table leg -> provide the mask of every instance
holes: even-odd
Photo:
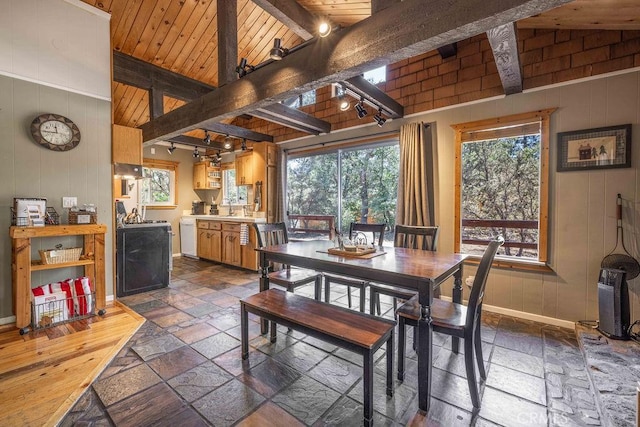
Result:
[[[268,266],[268,263],[266,255],[263,251],[259,253],[260,275],[260,283],[259,288],[260,292],[264,291],[269,289]],[[263,335],[268,332],[268,323],[266,319],[261,318],[260,325],[261,323],[261,334]]]
[[[393,373],[394,339],[394,331],[392,328],[390,336],[386,344],[387,370],[387,387],[386,392],[388,396],[393,397],[394,387]]]
[[[418,395],[419,410],[420,409],[428,413],[430,406],[432,367],[432,322],[430,310],[430,305],[432,300],[433,284],[430,280],[426,289],[422,288],[419,294],[419,300],[421,307],[421,317],[418,321]]]
[[[241,351],[242,359],[245,360],[248,358],[248,314],[245,305],[241,301]]]
[[[374,367],[373,358],[373,351],[368,351],[364,353],[363,362],[364,367],[363,372],[363,380],[364,418],[364,426],[373,426],[373,365]]]
[[[458,271],[454,273],[454,284],[452,292],[453,302],[461,304],[463,299],[462,274],[463,268],[462,263],[459,267]],[[453,353],[458,354],[459,350],[460,340],[458,337],[452,337],[452,349]]]

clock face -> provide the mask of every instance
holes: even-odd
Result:
[[[31,125],[31,132],[35,141],[46,148],[56,151],[66,151],[76,147],[80,141],[80,132],[77,126],[69,119],[63,116],[55,114],[47,113],[39,116],[34,119]]]

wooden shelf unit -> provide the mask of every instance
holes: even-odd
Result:
[[[77,266],[84,266],[84,275],[90,278],[96,295],[96,312],[106,306],[105,274],[105,236],[107,229],[106,225],[100,224],[88,224],[86,225],[63,225],[39,227],[22,227],[14,226],[10,227],[10,236],[12,240],[12,275],[14,311],[16,318],[16,327],[21,328],[29,326],[31,322],[31,272]],[[92,258],[81,259],[77,261],[55,264],[42,264],[31,260],[31,238],[37,238],[63,236],[73,236],[82,235],[84,239],[83,251],[84,255],[93,254]]]

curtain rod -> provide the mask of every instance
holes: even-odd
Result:
[[[326,142],[316,143],[300,147],[287,149],[283,149],[284,153],[290,154],[288,153],[294,154],[299,152],[303,152],[313,147],[322,146],[330,146],[350,141],[356,142],[361,139],[381,137],[387,136],[395,134],[399,134],[400,129],[379,133],[372,135],[357,137],[348,137],[330,141]],[[422,123],[425,128],[430,127],[429,123]]]

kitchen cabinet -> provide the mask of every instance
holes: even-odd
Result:
[[[276,145],[272,144],[267,144],[266,147],[266,165],[269,166],[274,166],[274,168],[277,164],[277,149]]]
[[[202,221],[198,220],[197,223],[198,230],[197,241],[197,256],[201,258],[218,262],[222,262],[222,249],[221,245],[222,241],[222,236],[221,225],[219,222],[209,221]]]
[[[222,262],[226,264],[237,266],[241,266],[242,263],[241,258],[242,255],[240,242],[240,224],[236,223],[222,223]]]
[[[113,124],[112,127],[112,163],[122,163],[138,165],[143,165],[142,132],[140,129],[117,125]]]
[[[105,276],[105,235],[107,228],[104,224],[90,224],[88,225],[55,225],[43,227],[22,227],[14,226],[10,227],[10,234],[12,245],[12,272],[14,313],[16,317],[16,325],[19,329],[29,325],[31,321],[31,272],[79,266],[84,266],[84,275],[89,277],[96,295],[96,313],[105,307],[106,303]],[[53,264],[43,264],[38,260],[31,260],[31,239],[37,238],[67,236],[82,235],[84,240],[83,251],[84,257],[76,261]]]
[[[222,185],[221,174],[221,170],[219,167],[211,166],[211,162],[206,161],[202,162],[198,162],[193,164],[193,189],[220,189]]]
[[[258,258],[255,249],[257,246],[257,237],[253,227],[250,223],[246,224],[249,228],[248,239],[248,244],[244,245],[240,245],[240,222],[226,222],[218,220],[197,220],[197,257],[226,264],[237,266],[251,270],[257,271],[258,267]]]
[[[248,244],[244,245],[241,245],[241,267],[245,268],[250,270],[257,271],[258,267],[258,252],[256,252],[257,244],[257,238],[254,227],[250,224],[246,224],[249,228],[249,232],[248,237],[249,237]]]
[[[253,151],[248,151],[243,153],[236,156],[235,160],[236,186],[245,185],[253,185],[254,169],[254,156]]]

